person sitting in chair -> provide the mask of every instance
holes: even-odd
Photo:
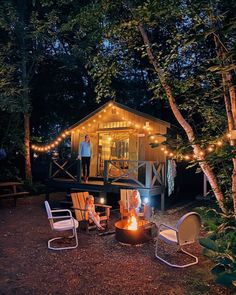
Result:
[[[141,208],[141,199],[140,194],[138,190],[133,190],[133,191],[129,199],[129,211],[137,217]]]
[[[89,195],[86,199],[85,209],[88,210],[88,215],[90,219],[94,222],[98,229],[99,230],[105,230],[105,229],[100,223],[100,218],[99,214],[95,211],[94,201],[94,197],[91,195]]]

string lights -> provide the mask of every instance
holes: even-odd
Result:
[[[102,124],[102,119],[106,116],[108,115],[108,111],[111,110],[113,115],[120,115],[120,113],[117,108],[111,103],[110,103],[95,115],[93,116],[91,120],[86,120],[82,125],[81,123],[80,129],[72,130],[68,130],[64,132],[55,139],[55,140],[48,144],[44,145],[39,145],[33,144],[31,147],[33,151],[41,153],[49,152],[51,150],[56,148],[64,139],[70,135],[73,135],[75,132],[90,133],[93,128],[97,127],[98,124]],[[133,121],[129,119],[127,122],[125,116],[122,116],[122,117],[118,119],[122,121],[125,123],[121,125],[123,126],[115,126],[118,127],[122,127],[133,128],[140,132],[144,133],[150,136],[150,139],[155,140],[155,143],[158,143],[157,136],[157,135],[152,134],[152,132],[153,128],[151,127],[149,122],[145,122],[145,125],[138,124],[137,121]],[[118,123],[120,122],[115,122]]]
[[[34,150],[36,152],[48,152],[52,149],[56,148],[63,140],[71,134],[71,131],[64,131],[61,135],[57,137],[54,141],[49,144],[41,146],[35,145],[34,143],[31,147],[33,151]]]
[[[203,156],[211,153],[215,151],[216,151],[216,149],[221,147],[224,145],[225,141],[227,141],[231,140],[231,135],[232,134],[228,133],[227,134],[214,142],[210,144],[205,148],[202,148],[202,150],[199,154],[199,156]],[[164,147],[162,147],[161,150],[167,157],[172,158],[180,158],[180,160],[192,161],[197,159],[197,156],[194,154],[183,154],[179,155],[178,153],[174,153],[174,152]]]
[[[73,135],[75,132],[90,133],[93,129],[97,128],[98,124],[103,124],[121,123],[121,126],[113,126],[113,128],[118,127],[122,127],[133,128],[139,132],[138,136],[148,136],[151,144],[151,142],[156,144],[160,143],[159,138],[163,136],[160,134],[153,134],[153,127],[149,124],[151,123],[146,121],[144,125],[131,120],[130,119],[126,120],[125,116],[120,117],[120,113],[115,106],[110,102],[106,107],[99,111],[96,115],[92,116],[92,119],[87,120],[81,124],[80,129],[72,130],[67,130],[60,134],[55,140],[48,144],[38,146],[40,145],[33,144],[31,147],[34,152],[41,153],[46,153],[54,149],[59,146],[62,142],[64,140],[69,136]],[[213,152],[218,147],[222,147],[224,143],[225,138],[230,141],[231,135],[229,132],[227,135],[219,139],[214,143],[210,144],[205,150],[199,154],[202,155]],[[120,120],[124,122],[105,122],[107,123],[102,122],[102,119],[109,114],[109,110],[111,110],[113,115],[118,115]],[[164,147],[161,147],[161,151],[169,158],[176,158],[177,154],[170,150]],[[196,159],[196,156],[192,154],[180,155],[180,158],[188,161],[191,160]],[[109,124],[110,128],[112,128]]]

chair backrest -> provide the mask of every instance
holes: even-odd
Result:
[[[120,189],[120,196],[121,204],[125,207],[123,208],[129,211],[129,199],[131,196],[134,190],[130,189]]]
[[[49,204],[48,201],[46,201],[44,202],[46,210],[50,224],[52,231],[54,227],[53,226],[53,221],[51,209]]]
[[[74,209],[75,208],[81,209],[85,209],[86,199],[87,196],[89,196],[89,193],[87,192],[74,192],[70,194],[72,195],[71,196]],[[79,210],[75,210],[75,214],[77,221],[80,221],[85,219],[85,212]]]
[[[199,215],[195,212],[190,212],[181,217],[178,221],[176,225],[176,228],[178,232],[177,237],[178,235],[178,239],[179,245],[190,244],[195,242],[198,238],[201,225],[201,220]]]

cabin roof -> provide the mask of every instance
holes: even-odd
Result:
[[[170,128],[170,123],[160,119],[154,117],[148,114],[138,111],[127,106],[113,101],[108,101],[108,102],[104,104],[100,107],[95,110],[80,120],[68,128],[70,130],[75,128],[82,123],[92,117],[103,109],[111,103],[115,106],[137,115],[148,119],[149,120],[157,122],[169,128]]]

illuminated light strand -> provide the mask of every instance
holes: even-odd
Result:
[[[72,131],[66,130],[52,142],[49,144],[41,146],[38,146],[34,144],[31,146],[32,150],[39,152],[47,152],[56,147],[68,136],[68,135],[76,133],[73,129]],[[115,110],[115,114],[119,114],[116,107],[111,103],[109,103],[109,105],[98,113],[95,118],[93,117],[92,121],[88,122],[84,122],[83,126],[80,128],[85,132],[89,132],[86,127],[93,128],[100,120],[103,116],[102,115],[106,113],[107,113],[107,109],[111,108],[113,112],[113,114]],[[133,122],[131,120],[127,121],[128,125],[134,127],[135,129],[144,131],[149,136],[150,140],[154,140],[154,143],[158,143],[157,137],[162,137],[162,135],[152,134],[152,132],[150,132],[154,129],[150,126],[150,122],[145,122],[145,125],[142,126],[136,122],[137,121]],[[203,152],[212,152],[215,150],[215,146],[221,147],[225,143],[221,140],[223,139],[218,139],[215,144],[212,144],[208,146],[206,151]],[[166,156],[171,157],[175,157],[175,153],[171,151],[166,150],[168,149],[162,147],[160,150],[164,152]],[[192,155],[183,155],[182,157],[187,160],[191,159],[192,157],[197,158],[195,155],[191,156]],[[227,132],[226,137],[228,140],[231,138],[231,134]],[[125,116],[122,116],[122,121],[126,121]],[[79,132],[79,129],[77,129],[76,132]],[[202,154],[200,153],[200,155],[204,155]]]
[[[38,152],[47,152],[59,145],[68,135],[71,135],[69,134],[73,132],[71,132],[67,130],[67,131],[64,132],[59,136],[52,142],[50,144],[39,146],[35,144],[31,145],[32,150]]]
[[[228,133],[220,139],[219,139],[214,143],[209,144],[206,148],[202,148],[203,152],[202,150],[199,154],[199,156],[203,156],[209,154],[213,152],[218,148],[223,146],[226,141],[225,142],[224,138],[228,140],[231,139],[231,135],[232,134]],[[198,158],[198,156],[194,154],[186,154],[178,155],[178,153],[173,153],[175,152],[165,149],[167,148],[161,147],[161,151],[163,151],[165,155],[171,158],[175,158],[175,157],[189,161],[189,160],[193,160]]]
[[[56,147],[69,135],[75,133],[75,130],[69,131],[68,130],[64,132],[59,136],[52,142],[49,144],[45,145],[41,145],[41,146],[33,144],[31,147],[33,151],[40,152],[47,152]],[[93,115],[93,120],[90,122],[84,122],[83,126],[80,128],[85,132],[89,132],[89,130],[85,127],[91,128],[95,126],[92,124],[97,124],[103,116],[103,114],[107,113],[107,109],[111,108],[113,112],[114,114],[114,110],[118,116],[119,112],[115,106],[111,103],[109,103],[109,105],[98,113],[94,119]],[[129,119],[128,124],[128,125],[133,127],[138,130],[143,128],[145,132],[153,138],[150,139],[155,139],[157,135],[151,135],[151,134],[150,130],[154,129],[149,125],[151,123],[147,122],[142,126],[136,122],[137,121],[133,122]],[[126,119],[123,115],[122,120],[123,121],[127,120]],[[155,140],[155,144],[159,141]],[[78,132],[79,130],[80,129],[76,130]]]

